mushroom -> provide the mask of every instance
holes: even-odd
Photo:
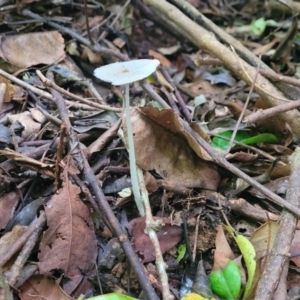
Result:
[[[126,122],[129,153],[129,159],[131,178],[132,187],[135,200],[138,209],[141,216],[145,216],[144,207],[141,199],[139,186],[138,181],[135,154],[133,136],[131,123],[130,118],[130,113],[129,88],[129,84],[143,79],[147,77],[154,72],[160,63],[158,59],[141,59],[139,60],[134,60],[130,61],[113,63],[105,66],[100,67],[94,70],[94,76],[103,81],[111,83],[113,85],[125,85],[125,108]]]

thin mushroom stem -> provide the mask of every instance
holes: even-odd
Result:
[[[127,135],[127,139],[129,156],[129,160],[131,179],[133,193],[136,204],[138,209],[141,216],[145,216],[145,211],[143,202],[141,198],[140,190],[138,180],[136,161],[134,145],[133,134],[130,116],[130,111],[129,90],[129,84],[125,84],[125,113],[126,119]]]

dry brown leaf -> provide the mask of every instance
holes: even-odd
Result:
[[[24,139],[28,138],[31,134],[36,133],[38,133],[41,128],[41,124],[34,121],[29,111],[24,111],[24,112],[17,114],[13,114],[8,116],[8,118],[9,122],[13,124],[13,123],[18,122],[24,127],[24,130],[22,132],[22,136]]]
[[[34,300],[38,299],[57,300],[72,300],[73,298],[64,293],[57,283],[53,279],[47,278],[42,275],[34,275],[28,280],[20,287],[20,293],[19,295],[22,300]]]
[[[98,53],[93,52],[89,47],[83,46],[83,49],[81,57],[82,59],[87,60],[91,63],[97,65],[102,65],[103,63],[102,56]]]
[[[0,197],[0,229],[4,229],[7,225],[10,220],[13,216],[16,207],[19,201],[20,197],[20,193],[16,192],[17,191],[14,191],[4,194]]]
[[[265,258],[270,252],[273,246],[277,233],[279,226],[277,222],[269,221],[259,227],[252,235],[250,239],[250,240],[254,247],[256,252],[256,260],[258,260],[262,258]]]
[[[12,97],[15,93],[16,91],[14,87],[9,80],[1,75],[0,76],[0,83],[4,83],[6,86],[6,91],[4,97],[4,102],[10,102],[12,98]]]
[[[170,67],[171,65],[171,64],[170,60],[165,57],[164,55],[153,50],[149,50],[148,53],[148,55],[159,60],[162,65],[166,67]]]
[[[144,257],[143,261],[144,263],[156,260],[155,259],[155,253],[153,245],[149,237],[145,232],[145,218],[140,217],[130,221],[127,227],[130,235],[132,236],[132,241],[134,250],[140,253]],[[162,218],[154,217],[153,220],[162,220],[164,226],[157,232],[157,236],[159,241],[162,254],[170,250],[178,243],[179,243],[182,237],[182,230],[181,226],[171,225],[171,220],[166,218]]]
[[[0,56],[8,65],[5,66],[9,72],[13,72],[33,66],[33,65],[44,64],[48,65],[57,63],[65,58],[64,45],[64,40],[61,34],[57,31],[52,31],[48,32],[41,32],[6,36],[2,36],[0,41],[1,45],[0,52]]]
[[[0,150],[0,156],[2,155],[12,159],[17,165],[21,166],[26,167],[39,173],[46,175],[50,177],[55,178],[55,166],[51,164],[47,164],[31,158],[24,155],[8,148],[3,149],[5,150]]]
[[[229,245],[224,232],[223,227],[224,226],[219,225],[217,228],[217,233],[215,243],[216,247],[216,251],[223,254],[226,257],[231,260],[235,260],[235,256],[230,246]]]
[[[81,281],[84,275],[89,275],[93,268],[97,254],[97,242],[94,233],[93,224],[88,207],[83,204],[79,197],[80,191],[79,187],[75,185],[66,177],[63,187],[52,198],[45,207],[48,228],[43,236],[40,244],[39,263],[39,269],[42,274],[49,274],[51,270],[59,269],[64,271],[64,276],[70,280],[64,286],[64,290],[70,294],[78,285]]]
[[[214,190],[218,187],[219,175],[215,165],[200,158],[211,158],[186,131],[185,132],[177,116],[172,109],[166,109],[160,110],[151,106],[139,109],[135,108],[131,110],[131,120],[133,128],[137,165],[145,171],[154,170],[163,178],[186,187],[194,188],[199,187]],[[123,125],[124,130],[126,130],[125,126]]]
[[[241,162],[250,162],[256,160],[258,156],[258,154],[247,153],[245,152],[239,151],[241,152],[229,153],[226,156],[227,161],[228,160],[233,160]]]

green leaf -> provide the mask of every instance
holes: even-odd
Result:
[[[176,262],[180,262],[180,260],[185,256],[186,252],[186,244],[181,244],[178,248],[177,250],[178,256],[176,260],[178,261]]]
[[[118,293],[108,293],[110,294],[106,294],[93,297],[85,299],[86,300],[137,300],[139,299],[135,298],[122,294]]]
[[[229,139],[231,138],[233,131],[231,130],[226,130],[218,135],[227,138],[228,140],[223,139],[220,137],[214,137],[212,140],[212,147],[214,148],[218,148],[222,150],[226,150],[229,144]],[[248,139],[248,138],[252,136],[246,131],[238,131],[236,135],[234,140],[236,141],[240,141]]]
[[[236,242],[241,252],[246,265],[247,271],[247,281],[244,292],[244,298],[248,295],[251,289],[254,280],[256,268],[256,252],[251,242],[245,237],[241,235],[235,233],[233,228],[225,225],[225,229],[232,235]]]
[[[268,133],[265,133],[241,140],[240,142],[248,145],[262,143],[277,143],[279,142],[276,136],[272,134]]]
[[[214,263],[214,267],[213,271],[209,274],[209,280],[212,289],[215,294],[219,296],[228,300],[233,300],[237,299],[240,293],[241,287],[241,277],[240,270],[237,264],[233,261],[228,259],[228,263],[224,266],[221,261],[219,268],[215,266],[215,260]],[[215,258],[216,261],[216,255]]]
[[[254,20],[251,24],[251,29],[253,34],[256,35],[261,35],[264,31],[267,25],[275,25],[277,24],[276,21],[269,19],[271,20],[265,20],[264,18],[260,18],[256,20]]]
[[[253,136],[252,137],[248,131],[238,131],[234,140],[235,141],[240,142],[244,144],[249,145],[261,143],[274,143],[274,144],[279,142],[277,138],[274,134],[266,133],[261,134]],[[212,146],[213,148],[217,148],[222,150],[226,150],[229,144],[229,139],[231,138],[233,131],[229,130],[223,132],[218,135],[221,136],[228,139],[228,140],[223,139],[220,137],[214,137],[212,140]]]
[[[266,22],[264,18],[260,18],[258,19],[253,21],[251,25],[252,31],[253,34],[256,35],[261,35],[264,31],[266,27]]]

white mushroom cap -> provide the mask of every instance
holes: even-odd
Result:
[[[160,63],[158,59],[140,59],[138,60],[134,60],[130,61],[113,63],[105,66],[100,67],[94,70],[94,76],[106,82],[110,82],[113,85],[119,85],[128,84],[136,81],[141,80],[147,77],[154,72]]]

